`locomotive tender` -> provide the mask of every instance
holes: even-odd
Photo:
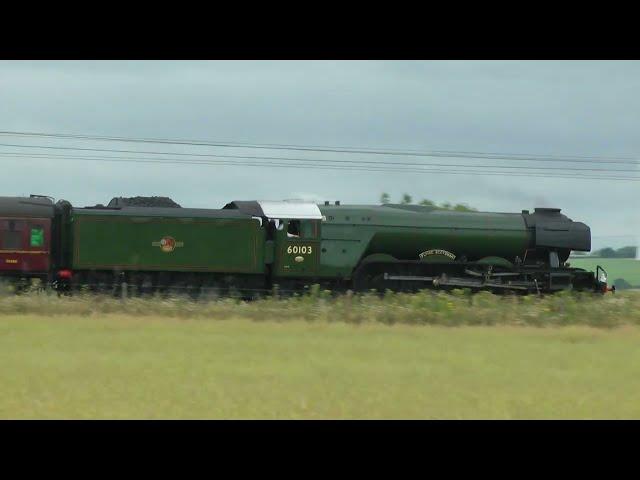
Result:
[[[595,273],[571,267],[567,262],[571,250],[590,251],[590,228],[583,223],[572,221],[557,209],[543,208],[517,213],[458,212],[423,206],[388,204],[376,206],[364,205],[317,204],[304,202],[232,201],[220,209],[206,209],[128,206],[125,199],[116,198],[107,206],[77,208],[62,199],[55,204],[49,197],[33,196],[29,197],[0,197],[0,277],[18,282],[36,278],[58,290],[73,290],[86,286],[92,290],[119,291],[125,285],[141,293],[178,287],[196,295],[203,291],[269,291],[276,285],[283,290],[297,290],[313,284],[336,290],[370,291],[468,288],[498,292],[541,293],[568,289],[607,292],[606,274],[599,266]]]

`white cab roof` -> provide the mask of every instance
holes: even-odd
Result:
[[[316,204],[311,202],[293,201],[258,201],[259,204],[265,216],[269,218],[304,219],[322,219],[322,215],[320,210]]]

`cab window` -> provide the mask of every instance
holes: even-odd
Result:
[[[291,220],[288,222],[287,235],[289,237],[301,237],[301,222],[298,220]]]
[[[287,236],[290,237],[301,238],[305,238],[310,239],[315,238],[316,234],[316,226],[314,221],[304,220],[306,221],[294,220],[289,220],[287,228]]]
[[[313,221],[305,221],[302,226],[302,234],[304,238],[314,238],[315,236],[315,222]]]

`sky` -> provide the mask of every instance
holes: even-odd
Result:
[[[285,144],[427,151],[468,151],[553,156],[628,157],[640,160],[640,61],[89,61],[0,61],[0,131],[78,134],[140,138],[183,139],[260,144]],[[88,153],[80,151],[33,148],[43,146],[113,149],[209,155],[255,155],[324,160],[351,160],[511,166],[524,164],[505,160],[408,157],[335,153],[67,140],[0,135],[1,196],[40,194],[66,199],[78,206],[105,204],[114,196],[167,195],[185,207],[218,208],[233,200],[277,200],[298,198],[362,204],[376,204],[384,191],[396,202],[407,192],[417,201],[426,198],[438,202],[464,203],[485,211],[517,212],[536,207],[558,207],[573,220],[586,222],[592,229],[593,248],[618,247],[640,241],[639,182],[592,179],[375,171],[302,169],[253,166],[137,163],[67,158]],[[527,165],[603,168],[602,164],[556,164],[550,162]],[[98,156],[159,158],[148,154],[91,153]],[[38,159],[12,155],[27,152],[47,155]],[[638,170],[637,165],[618,165],[614,167]]]

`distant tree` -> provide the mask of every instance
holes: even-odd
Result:
[[[626,246],[628,247],[623,247],[616,250],[616,257],[619,258],[636,258],[636,249],[638,249],[634,246]]]
[[[418,204],[422,206],[435,207],[447,210],[463,211],[468,212],[474,212],[478,210],[463,203],[460,203],[453,205],[449,202],[444,202],[439,206],[434,202],[428,199],[422,199]],[[404,193],[401,199],[400,203],[406,205],[413,204],[413,200],[412,196],[407,193]],[[385,192],[380,195],[380,201],[382,204],[386,204],[390,203],[390,197],[388,193]]]
[[[413,201],[412,196],[406,193],[402,196],[401,204],[411,204]]]
[[[597,251],[592,255],[604,258],[615,258],[616,254],[615,250],[609,247],[607,247]]]
[[[453,210],[458,211],[468,212],[477,211],[476,209],[472,208],[465,204],[456,204],[453,208]]]

